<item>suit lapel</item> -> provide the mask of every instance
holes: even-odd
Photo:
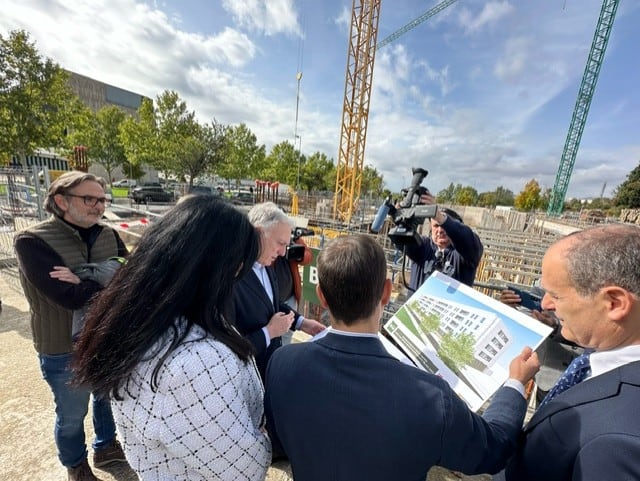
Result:
[[[247,287],[255,294],[257,299],[268,307],[270,311],[274,311],[274,304],[269,298],[261,282],[253,270],[241,280],[246,283]],[[271,281],[271,274],[269,274],[270,278]],[[273,286],[273,280],[272,283]]]
[[[277,277],[274,269],[272,266],[268,266],[264,269],[266,269],[272,289],[274,298],[273,301],[274,310],[277,312],[279,309],[279,287],[277,281]]]
[[[596,377],[585,381],[575,386],[560,394],[539,410],[535,412],[528,424],[525,427],[525,432],[531,430],[538,424],[557,412],[580,405],[604,399],[618,395],[621,384],[626,383],[640,385],[640,360],[620,367]]]

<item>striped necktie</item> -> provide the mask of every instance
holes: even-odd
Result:
[[[591,373],[591,369],[589,359],[590,351],[575,358],[548,393],[538,407],[541,408],[559,394],[584,380]]]

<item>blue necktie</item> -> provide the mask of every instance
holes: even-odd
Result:
[[[575,358],[561,376],[557,382],[548,393],[538,407],[540,408],[546,404],[559,394],[582,381],[591,373],[591,369],[589,359],[590,351]]]

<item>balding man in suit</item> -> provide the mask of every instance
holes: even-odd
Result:
[[[554,311],[561,323],[563,337],[584,347],[589,356],[578,357],[549,393],[525,428],[515,456],[510,461],[504,474],[508,481],[565,481],[640,480],[640,418],[637,414],[640,397],[640,228],[632,225],[612,224],[575,233],[558,241],[549,248],[543,259],[541,285],[545,292],[541,305],[543,309]]]

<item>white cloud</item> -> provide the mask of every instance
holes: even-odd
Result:
[[[466,34],[472,34],[477,33],[486,26],[494,26],[501,20],[515,11],[514,7],[507,1],[491,1],[484,4],[480,13],[476,14],[466,7],[461,10],[458,19]]]
[[[281,33],[301,35],[301,29],[298,22],[293,0],[223,0],[222,4],[225,9],[230,12],[241,26],[250,29],[256,29],[268,36],[275,35]]]

